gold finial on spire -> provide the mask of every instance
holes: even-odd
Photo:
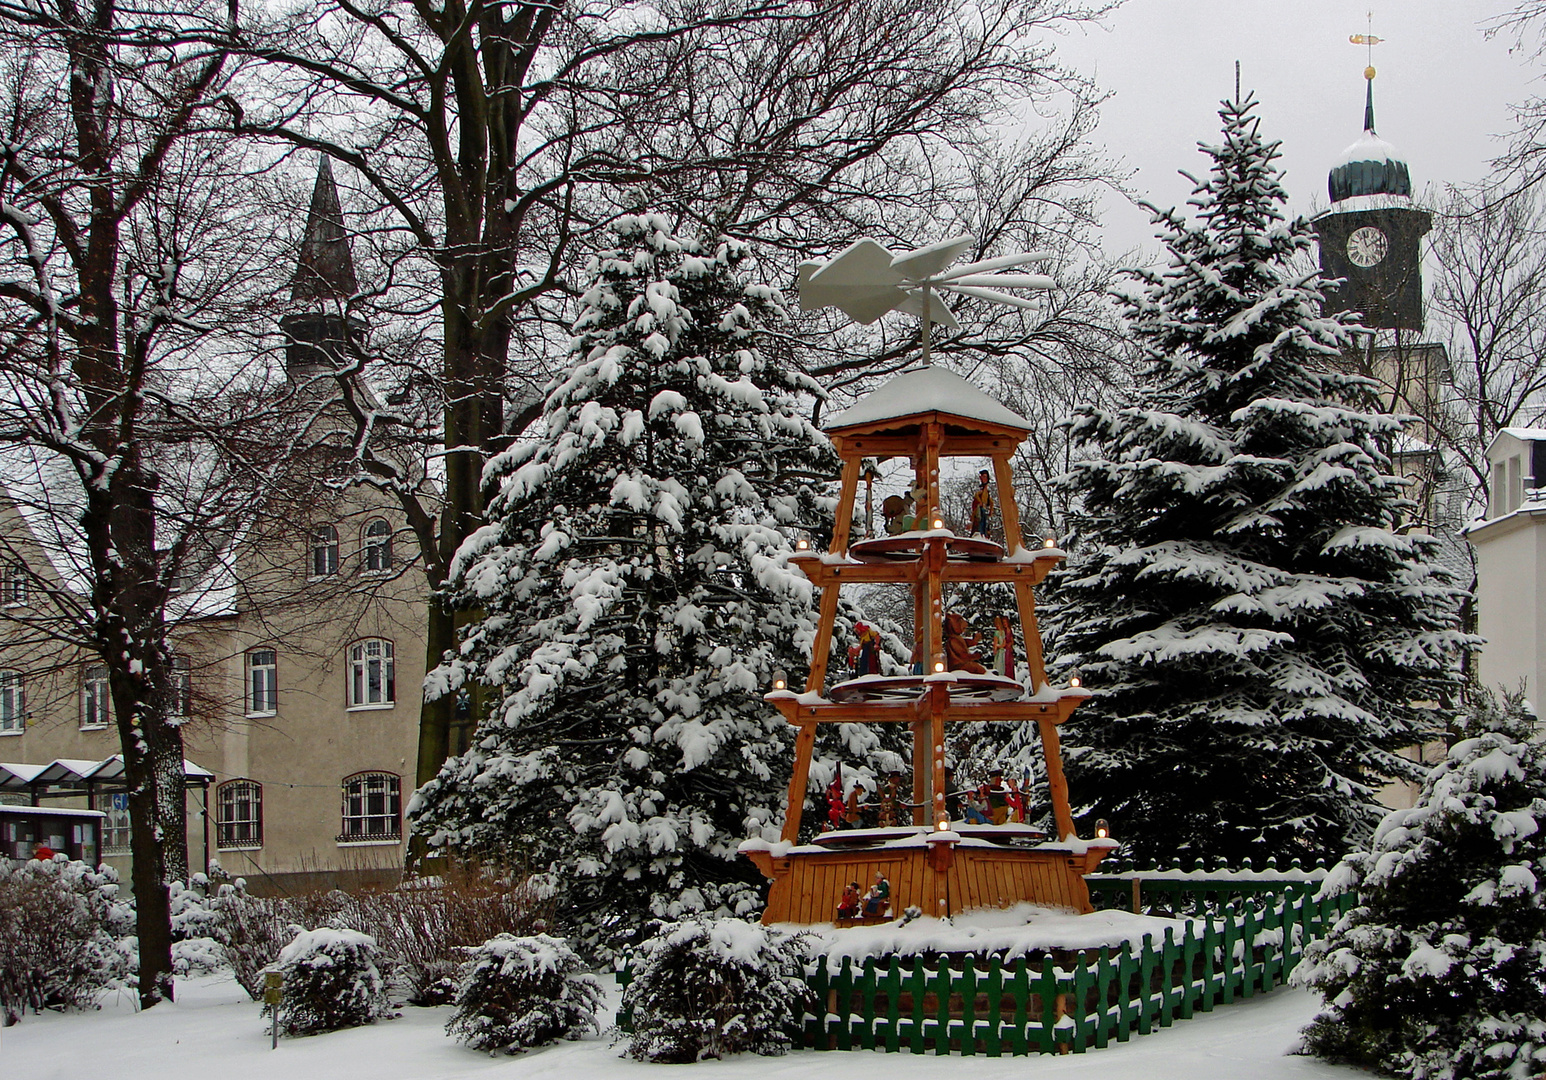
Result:
[[[1352,34],[1349,38],[1350,43],[1366,46],[1368,51],[1368,64],[1364,71],[1364,77],[1370,81],[1374,79],[1376,72],[1372,62],[1372,46],[1382,43],[1385,39],[1375,36],[1372,32],[1372,9],[1366,13],[1370,32],[1363,34]]]

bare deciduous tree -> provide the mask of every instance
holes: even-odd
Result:
[[[47,0],[39,4],[0,2],[0,264],[0,431],[12,504],[36,509],[50,567],[34,566],[32,603],[11,622],[13,646],[46,639],[104,666],[129,796],[142,1006],[172,996],[168,882],[187,875],[181,687],[172,665],[171,630],[190,613],[187,584],[217,566],[274,480],[275,464],[306,429],[306,405],[265,384],[267,365],[251,342],[222,331],[261,316],[272,289],[270,257],[239,194],[252,165],[207,123],[232,65],[228,53],[196,42],[237,19],[236,2],[125,11],[112,0]]]
[[[825,253],[860,234],[937,223],[997,142],[994,128],[1014,105],[1033,108],[1066,91],[1082,112],[1070,130],[1082,148],[1092,94],[1054,61],[1046,34],[1096,18],[1115,4],[1102,0],[998,0],[967,6],[952,0],[659,0],[643,5],[610,0],[498,3],[481,0],[413,0],[363,8],[345,0],[319,0],[302,15],[243,25],[233,47],[268,62],[263,79],[229,101],[235,131],[321,151],[352,169],[368,214],[399,289],[387,305],[404,314],[438,307],[438,357],[409,386],[381,402],[359,388],[345,391],[358,426],[357,478],[397,497],[417,538],[431,587],[440,586],[455,550],[483,519],[482,465],[538,416],[550,342],[567,322],[568,270],[611,218],[645,205],[776,251]],[[443,445],[444,495],[438,511],[379,448],[394,435],[419,440],[436,426]],[[418,772],[421,783],[435,774],[449,749],[454,703],[444,698],[424,704]],[[436,606],[431,611],[426,652],[431,665],[455,642],[452,615]],[[1055,141],[1031,161],[1030,177],[1065,168]],[[438,403],[438,417],[411,407],[425,393]],[[1054,185],[1034,185],[1025,199],[1049,197]]]

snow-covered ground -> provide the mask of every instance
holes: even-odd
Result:
[[[30,1016],[0,1034],[0,1075],[7,1080],[80,1080],[85,1077],[137,1080],[201,1076],[232,1080],[425,1080],[518,1077],[523,1080],[642,1080],[690,1071],[691,1080],[785,1080],[838,1072],[847,1080],[938,1080],[941,1076],[975,1080],[1020,1080],[1027,1075],[1122,1080],[1344,1080],[1368,1074],[1284,1053],[1314,1011],[1316,1000],[1306,992],[1289,988],[1227,1007],[1105,1050],[1061,1057],[949,1058],[868,1052],[797,1052],[782,1058],[747,1057],[686,1067],[641,1064],[619,1056],[622,1048],[606,1036],[557,1045],[514,1058],[491,1057],[468,1050],[443,1035],[448,1009],[403,1008],[401,1018],[369,1027],[304,1038],[283,1039],[273,1052],[258,1008],[228,976],[178,982],[178,1001],[137,1015],[128,995],[109,1000],[98,1014]]]

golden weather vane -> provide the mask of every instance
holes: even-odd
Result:
[[[1367,13],[1369,32],[1364,34],[1351,34],[1348,41],[1356,45],[1363,45],[1367,47],[1368,62],[1364,73],[1366,80],[1372,80],[1375,76],[1375,69],[1372,63],[1372,52],[1373,46],[1382,43],[1385,39],[1375,36],[1372,32],[1372,10]]]

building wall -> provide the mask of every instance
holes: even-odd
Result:
[[[1546,509],[1518,511],[1472,530],[1470,536],[1477,552],[1477,600],[1478,632],[1486,639],[1478,659],[1478,679],[1490,689],[1513,691],[1523,683],[1529,698],[1541,705],[1543,668],[1540,646],[1546,599],[1539,585],[1546,573],[1546,543],[1542,542],[1541,529],[1546,526]]]
[[[413,788],[424,655],[424,596],[427,586],[400,518],[359,500],[318,516],[316,523],[333,522],[339,534],[338,572],[315,578],[304,532],[293,542],[239,553],[235,583],[222,610],[182,621],[174,635],[176,650],[188,658],[192,706],[184,732],[187,758],[215,774],[206,805],[198,788],[189,790],[189,860],[197,868],[207,854],[258,891],[278,891],[321,882],[338,871],[393,873],[403,865],[406,828],[399,827],[389,836],[343,840],[344,780],[368,771],[396,777],[399,822]],[[0,620],[0,667],[25,672],[27,723],[20,733],[0,734],[0,762],[43,763],[59,758],[99,761],[119,752],[117,727],[82,730],[81,686],[89,656],[54,642],[40,642],[15,620]],[[391,642],[395,690],[392,702],[351,707],[349,648],[367,638]],[[221,842],[221,785],[239,779],[261,784],[261,841]],[[248,661],[254,649],[272,649],[277,677],[275,709],[254,714]],[[363,566],[363,526],[381,516],[393,527],[393,559],[387,573],[372,573]],[[0,506],[0,529],[18,554],[31,543],[39,567],[49,561],[15,511]],[[127,852],[105,856],[127,878]],[[87,806],[85,797],[46,800],[52,806]],[[96,798],[96,808],[111,811],[110,797]]]

